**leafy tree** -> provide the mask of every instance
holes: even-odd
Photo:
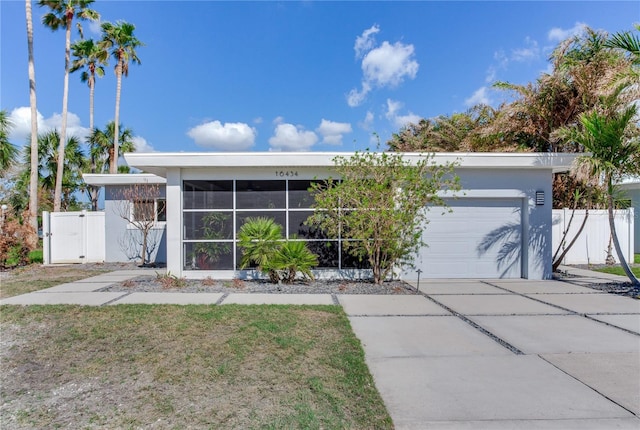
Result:
[[[368,261],[372,270],[374,283],[380,284],[388,277],[395,265],[402,264],[411,266],[418,248],[422,245],[422,231],[427,219],[427,210],[429,205],[444,206],[444,201],[437,194],[441,189],[459,190],[458,176],[452,176],[454,163],[434,164],[430,153],[413,160],[406,159],[400,154],[388,153],[356,152],[352,157],[335,157],[335,170],[341,180],[330,179],[322,183],[312,185],[316,210],[308,221],[326,231],[329,236],[341,237],[344,248],[352,255],[359,259]]]
[[[0,173],[2,173],[12,165],[15,163],[18,155],[18,148],[9,141],[9,134],[13,124],[10,121],[5,110],[0,110]]]
[[[27,236],[27,243],[30,249],[35,249],[38,245],[38,183],[37,168],[38,164],[37,151],[38,144],[37,141],[38,132],[37,121],[37,106],[36,91],[35,70],[33,50],[33,26],[31,0],[26,0],[25,4],[28,50],[28,63],[29,91],[31,120],[30,148],[31,148],[30,168],[31,174],[29,180],[29,184],[28,193],[29,197],[28,214],[28,224],[30,227],[30,232]]]
[[[584,175],[604,184],[607,194],[607,205],[609,216],[609,224],[615,249],[622,267],[633,284],[639,286],[640,282],[631,271],[620,246],[615,227],[613,210],[614,206],[615,184],[626,176],[640,174],[640,134],[634,120],[637,113],[637,106],[633,104],[622,110],[606,115],[596,111],[580,115],[580,128],[565,128],[560,131],[560,136],[567,140],[578,144],[591,154],[579,157],[578,162],[579,169]]]
[[[58,154],[59,158],[57,163],[58,171],[56,175],[57,181],[55,185],[54,200],[54,211],[59,212],[61,207],[62,181],[64,176],[63,169],[65,165],[64,158],[66,152],[64,146],[66,142],[68,101],[71,39],[71,30],[74,16],[81,20],[98,20],[100,15],[89,7],[94,0],[40,0],[38,4],[49,8],[50,12],[45,14],[42,19],[43,24],[54,32],[61,28],[65,28],[65,67],[62,114],[62,121],[59,141],[61,146],[58,150]],[[81,29],[80,24],[77,28]]]
[[[117,80],[116,94],[115,115],[114,120],[115,126],[115,130],[113,134],[113,156],[110,160],[110,166],[109,173],[117,173],[117,154],[119,154],[119,131],[120,103],[122,80],[123,76],[128,76],[130,62],[140,64],[141,62],[136,53],[136,48],[144,46],[142,42],[136,38],[133,33],[135,29],[135,25],[122,21],[118,21],[115,25],[108,22],[102,23],[102,28],[103,36],[101,46],[108,50],[116,61],[115,72]]]

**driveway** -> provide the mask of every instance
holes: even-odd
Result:
[[[640,429],[640,301],[558,281],[499,280],[493,281],[463,280],[421,281],[421,294],[413,296],[337,296],[351,320],[354,331],[364,345],[367,363],[397,428],[406,429]]]

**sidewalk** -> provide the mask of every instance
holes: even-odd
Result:
[[[584,283],[625,281],[616,276],[567,268],[567,281],[499,280],[422,280],[417,295],[242,294],[98,292],[100,288],[140,275],[136,270],[117,271],[27,294],[1,300],[0,304],[74,304],[99,306],[132,303],[214,304],[240,303],[245,304],[277,303],[282,304],[341,304],[348,316],[355,333],[363,345],[367,363],[397,429],[640,429],[640,301],[584,287]]]

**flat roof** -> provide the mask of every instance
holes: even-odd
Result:
[[[140,174],[127,174],[123,173],[117,174],[94,174],[84,173],[83,178],[86,184],[95,186],[116,185],[150,184],[166,184],[166,179],[157,175],[148,173]]]
[[[165,178],[168,168],[260,167],[333,167],[335,156],[348,157],[353,156],[355,152],[161,152],[153,153],[125,153],[124,157],[128,165]],[[523,153],[469,152],[467,153],[433,153],[433,161],[438,164],[443,164],[449,162],[458,162],[458,168],[476,168],[499,169],[513,168],[522,169],[549,169],[556,173],[569,170],[575,159],[582,154],[570,153]],[[405,158],[416,161],[424,157],[429,153],[394,153],[402,154]]]

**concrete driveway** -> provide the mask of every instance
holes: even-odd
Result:
[[[467,281],[445,280],[422,282],[420,288],[423,294],[412,296],[337,296],[351,320],[354,331],[364,345],[367,363],[397,428],[408,429],[640,429],[640,301],[558,281],[529,281],[525,280]]]

